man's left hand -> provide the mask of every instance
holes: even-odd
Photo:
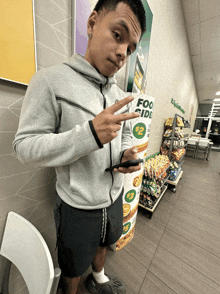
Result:
[[[137,152],[138,151],[137,147],[133,147],[126,150],[125,151],[122,158],[121,162],[123,162],[134,159],[138,159]],[[141,169],[141,165],[139,162],[139,164],[135,166],[131,166],[127,168],[123,167],[115,168],[114,171],[117,172],[124,173],[124,174],[128,173],[132,173]]]

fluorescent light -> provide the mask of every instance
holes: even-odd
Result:
[[[216,95],[220,95],[220,91],[216,92],[215,96]]]

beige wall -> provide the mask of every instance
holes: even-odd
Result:
[[[185,117],[189,118],[192,103],[194,107],[193,122],[197,109],[197,99],[186,34],[179,0],[148,0],[154,15],[147,78],[148,83],[147,93],[155,98],[155,103],[148,151],[148,155],[158,152],[160,148],[165,118],[172,117],[176,113],[183,114],[171,104],[171,97],[186,111]],[[47,168],[43,169],[32,166],[25,166],[18,161],[12,149],[12,142],[18,126],[19,116],[26,87],[0,80],[0,115],[1,119],[0,132],[0,140],[1,144],[0,153],[0,241],[1,239],[7,213],[12,210],[22,215],[31,221],[39,230],[47,241],[56,264],[55,249],[55,234],[53,216],[53,206],[55,198],[55,177],[54,170]],[[35,0],[36,28],[38,68],[43,68],[63,61],[71,55],[71,0]],[[19,274],[13,269],[11,288],[10,294],[25,294],[27,291]],[[96,1],[90,0],[91,9]]]
[[[194,124],[195,118],[197,112],[198,102],[192,66],[189,51],[188,41],[182,11],[181,2],[178,0],[160,0],[156,1],[152,0],[148,0],[148,2],[153,14],[153,23],[148,65],[147,72],[147,94],[153,96],[155,100],[151,130],[150,134],[148,151],[147,155],[151,155],[160,150],[161,142],[164,129],[165,120],[169,117],[173,117],[176,113],[182,116],[186,119],[189,119],[192,104],[194,107],[191,129],[184,130],[188,133],[191,133]],[[172,98],[185,110],[184,114],[170,103]]]

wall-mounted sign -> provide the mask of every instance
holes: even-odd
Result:
[[[76,53],[80,54],[84,56],[86,52],[88,40],[87,33],[87,22],[89,17],[91,13],[90,3],[89,0],[72,0],[72,30],[72,54]]]
[[[182,107],[178,105],[178,102],[177,104],[173,98],[172,97],[171,102],[176,108],[178,108],[184,115],[185,113],[185,111],[181,108]]]
[[[141,43],[137,45],[136,53],[135,51],[130,57],[130,61],[127,64],[127,84],[125,87],[125,92],[128,92],[140,93],[143,88],[144,80],[144,76],[142,76],[143,72],[139,71],[139,67],[140,63],[138,64],[137,57],[136,59],[139,49],[139,45],[141,45],[144,58],[144,60],[142,63],[142,67],[144,71],[145,75],[146,75],[149,51],[150,46],[151,32],[153,19],[153,15],[147,0],[142,0],[143,5],[145,10],[146,18],[146,31],[143,35],[141,39]],[[134,92],[134,87],[133,83],[135,82],[135,78],[139,83],[136,83],[137,87],[136,86],[136,91]]]
[[[0,78],[11,81],[27,85],[36,71],[35,41],[34,26],[34,0],[20,0],[18,1],[9,0],[5,1],[0,1],[0,10],[1,14],[0,21]]]

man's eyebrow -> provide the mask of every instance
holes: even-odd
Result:
[[[129,35],[130,32],[128,27],[126,23],[122,20],[121,20],[117,22],[118,24],[124,27],[128,35]],[[137,44],[138,43],[133,43],[133,45],[135,48],[136,51]]]
[[[122,20],[121,20],[117,22],[119,25],[123,26],[128,34],[130,33],[129,30],[129,29],[126,23]]]

